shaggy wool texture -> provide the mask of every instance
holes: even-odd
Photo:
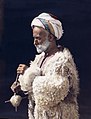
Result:
[[[55,55],[50,58],[41,69],[39,67],[43,59],[45,54],[43,53],[39,55],[37,55],[35,59],[32,63],[30,67],[29,72],[27,70],[26,73],[27,75],[24,74],[21,78],[23,78],[23,82],[22,79],[19,79],[21,82],[21,87],[26,90],[29,91],[29,95],[31,95],[31,91],[32,92],[32,98],[29,98],[30,102],[33,100],[35,101],[35,107],[31,107],[34,108],[34,114],[33,118],[36,119],[79,119],[78,109],[77,96],[79,92],[79,81],[78,74],[74,61],[70,52],[68,49],[64,48],[64,50],[59,52],[55,53]],[[29,109],[29,119],[31,119],[30,115],[31,111],[30,110],[32,109]]]

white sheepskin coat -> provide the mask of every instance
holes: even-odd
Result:
[[[77,97],[79,90],[79,82],[78,75],[75,64],[73,60],[72,56],[68,49],[64,48],[64,50],[56,53],[43,65],[44,66],[40,68],[40,66],[45,54],[44,53],[40,53],[42,54],[36,56],[35,60],[32,62],[31,63],[30,67],[25,71],[24,75],[21,75],[19,79],[22,91],[28,91],[29,93],[29,107],[28,109],[29,119],[79,119],[78,108]],[[35,104],[35,106],[32,105],[32,101],[34,100]]]

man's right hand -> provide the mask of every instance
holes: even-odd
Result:
[[[18,68],[17,69],[17,74],[24,74],[24,71],[29,67],[27,65],[23,64],[19,64]]]
[[[11,89],[12,91],[16,93],[19,93],[17,92],[21,91],[21,87],[19,82],[17,81],[16,81],[12,84]],[[19,64],[18,68],[17,69],[17,74],[24,74],[24,71],[29,67],[27,65],[23,64]],[[18,76],[18,78],[19,78],[19,77]]]

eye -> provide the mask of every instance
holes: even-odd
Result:
[[[34,39],[38,40],[42,40],[41,39],[40,37],[34,37]]]

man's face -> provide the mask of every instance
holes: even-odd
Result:
[[[33,31],[34,43],[35,46],[38,53],[45,52],[48,48],[50,44],[49,40],[48,39],[48,35],[49,33],[42,28],[34,27]]]

